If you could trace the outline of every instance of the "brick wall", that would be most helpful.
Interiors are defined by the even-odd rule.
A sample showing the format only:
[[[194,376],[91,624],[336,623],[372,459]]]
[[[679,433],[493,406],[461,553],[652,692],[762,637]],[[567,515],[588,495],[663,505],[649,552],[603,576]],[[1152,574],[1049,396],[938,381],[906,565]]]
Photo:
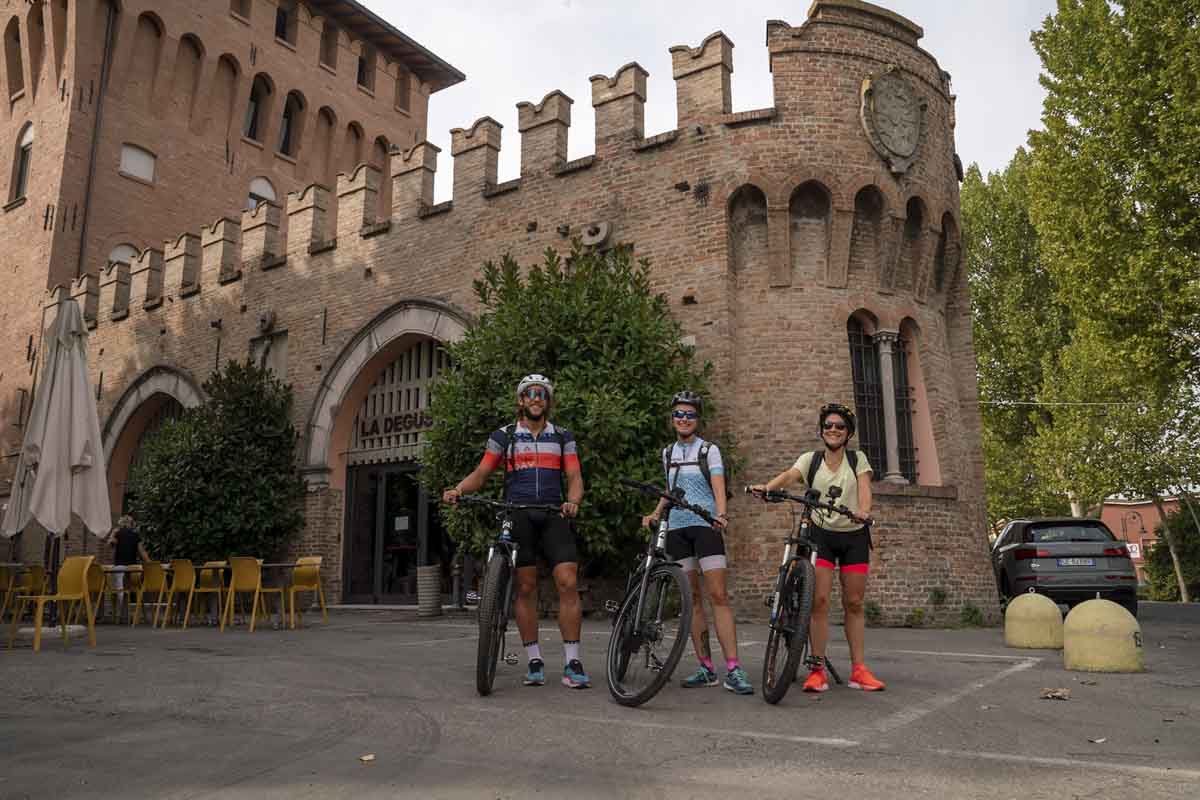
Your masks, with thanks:
[[[105,373],[100,412],[106,420],[137,376],[154,367],[168,367],[201,382],[221,358],[245,356],[261,315],[272,311],[288,337],[287,378],[296,388],[295,424],[305,433],[306,474],[314,482],[301,549],[323,553],[330,580],[340,580],[344,473],[336,468],[347,441],[308,451],[335,423],[348,374],[387,344],[388,321],[404,313],[430,321],[422,331],[438,338],[442,318],[468,324],[474,307],[470,283],[480,263],[508,251],[526,263],[603,223],[611,230],[607,242],[628,242],[652,262],[652,279],[718,376],[713,386],[723,414],[710,429],[715,439],[735,435],[747,460],[746,480],[766,480],[816,444],[815,411],[824,401],[853,399],[846,329],[848,315],[866,309],[884,330],[916,329],[940,485],[878,489],[875,575],[869,592],[888,622],[901,622],[938,587],[948,592],[943,617],[970,604],[995,617],[995,595],[986,558],[980,438],[966,290],[951,247],[940,289],[931,280],[939,238],[957,241],[958,187],[953,164],[952,99],[936,60],[914,46],[913,26],[860,2],[818,2],[806,25],[767,24],[776,105],[770,109],[732,114],[727,73],[732,64],[731,44],[721,34],[672,52],[680,103],[680,128],[646,139],[641,125],[647,75],[636,63],[592,79],[596,156],[563,164],[572,104],[559,92],[520,106],[521,178],[497,187],[495,165],[504,132],[488,117],[453,132],[454,194],[449,203],[431,205],[438,149],[424,142],[391,159],[383,173],[367,165],[339,176],[335,192],[313,189],[291,195],[280,214],[274,256],[265,258],[261,219],[249,214],[201,232],[202,218],[167,248],[161,274],[150,255],[134,266],[127,303],[112,280],[98,288],[91,368]],[[903,175],[892,175],[862,130],[859,107],[862,79],[894,63],[926,105],[924,135],[912,167]],[[790,523],[787,514],[737,498],[732,505],[733,597],[743,615],[759,616]],[[856,225],[855,198],[864,187],[881,198],[873,246],[864,248],[863,223]],[[911,196],[929,211],[914,234],[920,257],[900,259],[900,236]],[[393,189],[388,213],[379,215],[380,186]],[[913,273],[902,283],[895,279],[898,261]]]

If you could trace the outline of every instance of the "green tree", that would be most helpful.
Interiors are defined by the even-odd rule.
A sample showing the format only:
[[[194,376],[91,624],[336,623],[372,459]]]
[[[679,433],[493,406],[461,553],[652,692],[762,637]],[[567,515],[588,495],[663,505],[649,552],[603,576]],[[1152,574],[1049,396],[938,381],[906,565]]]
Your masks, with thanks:
[[[1059,0],[1057,11],[1031,39],[1044,65],[1041,81],[1047,92],[1043,114],[1044,131],[1031,132],[1034,160],[1031,176],[1032,212],[1042,250],[1055,275],[1060,298],[1078,316],[1091,318],[1116,349],[1123,368],[1151,376],[1163,387],[1196,369],[1200,328],[1200,283],[1195,265],[1200,249],[1200,82],[1200,4],[1193,0]]]
[[[1168,537],[1175,543],[1176,556],[1182,568],[1184,584],[1193,595],[1200,593],[1200,531],[1193,516],[1181,510],[1166,516],[1158,528],[1158,539],[1155,545],[1146,555],[1146,570],[1152,599],[1158,600],[1177,601],[1181,599],[1181,588],[1177,578],[1175,562],[1166,544]],[[1184,502],[1196,502],[1185,497]]]
[[[302,508],[303,485],[296,468],[296,432],[290,418],[293,400],[292,391],[267,370],[248,362],[229,362],[204,383],[205,401],[165,424],[161,431],[146,443],[141,461],[130,475],[131,509],[151,553],[157,557],[205,560],[241,554],[268,557],[276,553],[303,524]]]
[[[432,392],[430,413],[439,423],[427,434],[421,481],[436,496],[470,472],[478,463],[487,435],[515,419],[515,386],[522,375],[539,371],[555,381],[555,398],[550,419],[570,429],[579,443],[586,493],[577,524],[588,557],[599,567],[627,555],[633,542],[643,543],[636,518],[652,504],[618,485],[620,476],[662,483],[660,452],[671,435],[665,420],[670,395],[687,387],[706,396],[712,365],[699,365],[679,323],[670,315],[666,299],[650,290],[647,261],[635,261],[629,248],[621,247],[599,253],[575,245],[567,258],[548,248],[542,262],[523,271],[511,256],[486,264],[473,286],[483,310],[479,320],[460,341],[447,346],[455,368],[442,375]],[[480,553],[496,532],[490,517],[462,508],[446,514],[447,528],[454,538]],[[727,462],[736,462],[731,442],[721,441]],[[496,475],[490,483],[498,496],[502,480]],[[706,417],[712,419],[714,408],[706,405]]]
[[[1063,498],[1040,481],[1031,448],[1038,427],[1052,424],[1054,418],[1047,408],[1027,404],[1040,394],[1048,365],[1068,341],[1071,319],[1066,306],[1058,300],[1054,277],[1042,262],[1037,233],[1029,216],[1029,153],[1021,148],[1004,170],[984,176],[975,164],[968,169],[961,191],[965,264],[970,285],[985,459],[988,514],[991,522],[1019,516],[1061,514],[1066,508]]]

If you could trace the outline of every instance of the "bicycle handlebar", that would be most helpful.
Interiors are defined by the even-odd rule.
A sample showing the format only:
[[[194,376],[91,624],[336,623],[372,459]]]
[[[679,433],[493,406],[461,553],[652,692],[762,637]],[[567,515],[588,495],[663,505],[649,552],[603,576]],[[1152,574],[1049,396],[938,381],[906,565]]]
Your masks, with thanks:
[[[788,501],[798,503],[813,509],[825,510],[858,521],[853,512],[844,505],[835,505],[833,500],[821,502],[819,493],[812,489],[808,490],[805,495],[796,495],[780,490],[758,490],[750,486],[744,486],[744,493],[759,497],[766,502],[781,502]],[[874,520],[869,517],[862,521],[866,524],[873,524]]]
[[[618,481],[623,485],[647,495],[661,498],[666,500],[670,506],[678,507],[693,512],[712,525],[716,524],[715,518],[704,508],[690,503],[683,499],[683,491],[680,487],[675,490],[680,494],[669,493],[654,485],[627,478],[622,478]]]
[[[458,497],[458,502],[492,508],[506,512],[531,510],[553,512],[561,512],[561,505],[512,503],[492,499],[476,495],[462,495]]]

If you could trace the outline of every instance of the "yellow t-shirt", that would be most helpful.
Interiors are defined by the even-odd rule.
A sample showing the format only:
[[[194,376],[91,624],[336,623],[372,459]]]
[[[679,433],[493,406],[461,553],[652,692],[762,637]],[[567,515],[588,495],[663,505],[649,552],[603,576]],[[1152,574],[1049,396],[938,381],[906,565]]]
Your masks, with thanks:
[[[829,501],[828,491],[831,486],[841,487],[841,495],[836,502],[840,505],[844,505],[853,512],[859,511],[858,494],[858,476],[873,472],[865,453],[857,450],[857,471],[852,473],[848,457],[843,453],[842,461],[836,472],[829,469],[828,458],[824,458],[815,476],[813,487],[821,492],[821,501]],[[853,532],[861,530],[864,526],[847,517],[822,510],[815,510],[813,516],[813,523],[824,529],[839,532]],[[801,455],[792,467],[801,473],[801,484],[807,489],[807,478],[814,453],[810,451]]]

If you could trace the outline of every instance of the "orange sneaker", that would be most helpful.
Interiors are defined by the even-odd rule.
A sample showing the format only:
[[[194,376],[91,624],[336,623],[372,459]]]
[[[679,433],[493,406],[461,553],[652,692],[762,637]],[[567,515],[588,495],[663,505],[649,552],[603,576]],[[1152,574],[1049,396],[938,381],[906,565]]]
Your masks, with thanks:
[[[829,687],[825,669],[816,669],[811,671],[808,677],[804,682],[802,689],[805,692],[813,692],[818,693],[827,691]]]
[[[861,689],[865,691],[881,691],[886,688],[884,683],[876,678],[864,664],[858,664],[853,666],[848,686],[853,689]]]

